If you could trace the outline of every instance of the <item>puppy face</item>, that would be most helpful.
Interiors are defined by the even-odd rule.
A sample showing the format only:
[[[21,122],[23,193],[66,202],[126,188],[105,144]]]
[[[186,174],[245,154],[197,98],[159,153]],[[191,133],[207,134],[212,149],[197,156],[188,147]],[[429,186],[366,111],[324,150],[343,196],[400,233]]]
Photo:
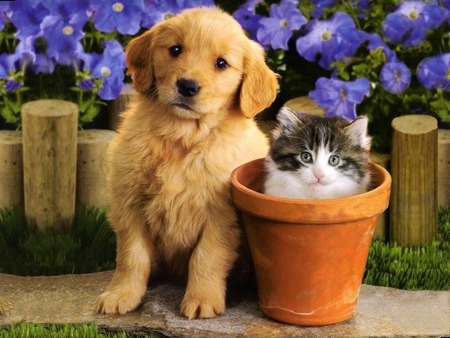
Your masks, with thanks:
[[[201,15],[199,20],[195,20],[195,12],[188,15],[174,18],[169,24],[161,25],[155,35],[153,51],[154,78],[158,97],[162,102],[173,107],[176,114],[188,117],[193,117],[222,109],[232,105],[242,77],[245,48],[240,32],[229,18],[214,19],[210,16]]]
[[[200,8],[189,10],[155,26],[143,35],[131,41],[127,49],[127,61],[129,72],[132,76],[135,89],[139,92],[155,97],[159,102],[170,108],[170,111],[180,117],[198,119],[205,115],[216,113],[233,108],[240,109],[245,116],[250,118],[273,102],[278,88],[277,76],[265,65],[263,49],[254,42],[248,39],[239,24],[229,15],[215,8]]]

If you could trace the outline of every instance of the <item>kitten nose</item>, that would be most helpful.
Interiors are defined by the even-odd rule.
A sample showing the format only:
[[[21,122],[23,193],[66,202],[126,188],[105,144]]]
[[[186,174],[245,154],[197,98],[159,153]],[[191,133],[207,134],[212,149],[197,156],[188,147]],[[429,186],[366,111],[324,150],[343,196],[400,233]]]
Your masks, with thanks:
[[[196,95],[197,95],[200,90],[201,87],[199,85],[196,81],[189,79],[185,79],[183,78],[178,80],[176,84],[178,89],[179,94],[180,94],[185,97],[192,97]]]
[[[322,171],[316,171],[315,170],[314,175],[317,179],[318,183],[325,175]]]

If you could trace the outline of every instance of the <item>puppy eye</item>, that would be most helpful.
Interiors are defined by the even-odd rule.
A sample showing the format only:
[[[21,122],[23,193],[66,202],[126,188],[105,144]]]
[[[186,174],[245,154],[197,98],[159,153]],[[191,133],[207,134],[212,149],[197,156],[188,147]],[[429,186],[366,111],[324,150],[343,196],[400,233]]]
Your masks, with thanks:
[[[182,47],[179,45],[176,45],[169,47],[169,52],[172,57],[178,57],[182,52]]]
[[[227,68],[228,66],[228,64],[226,60],[222,58],[218,58],[216,61],[215,65],[217,69],[223,70]]]

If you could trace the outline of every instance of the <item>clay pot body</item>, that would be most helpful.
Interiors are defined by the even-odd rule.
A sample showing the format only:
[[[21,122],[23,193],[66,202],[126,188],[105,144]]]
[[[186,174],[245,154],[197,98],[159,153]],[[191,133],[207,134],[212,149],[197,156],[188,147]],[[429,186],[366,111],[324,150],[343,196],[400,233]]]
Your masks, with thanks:
[[[263,194],[260,191],[264,177],[263,158],[242,165],[233,172],[231,178],[233,203],[242,213],[246,233],[256,273],[258,290],[259,304],[263,313],[272,318],[287,323],[311,326],[331,324],[349,319],[353,316],[377,219],[379,215],[388,207],[391,182],[390,174],[383,168],[375,164],[371,164],[374,188],[366,193],[345,198],[324,200],[300,200],[280,198]]]

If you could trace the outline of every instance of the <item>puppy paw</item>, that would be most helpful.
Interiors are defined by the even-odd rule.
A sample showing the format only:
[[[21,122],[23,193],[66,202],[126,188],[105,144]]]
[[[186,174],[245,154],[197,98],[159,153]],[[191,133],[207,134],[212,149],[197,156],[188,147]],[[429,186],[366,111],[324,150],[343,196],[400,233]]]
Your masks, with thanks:
[[[138,295],[131,292],[125,292],[123,290],[119,291],[107,291],[102,294],[98,297],[96,301],[95,312],[103,314],[124,314],[133,310],[139,305],[142,297]]]
[[[218,297],[210,297],[212,298],[200,297],[186,294],[181,304],[180,314],[190,319],[196,319],[213,318],[220,314],[224,312],[225,308],[225,300]]]

